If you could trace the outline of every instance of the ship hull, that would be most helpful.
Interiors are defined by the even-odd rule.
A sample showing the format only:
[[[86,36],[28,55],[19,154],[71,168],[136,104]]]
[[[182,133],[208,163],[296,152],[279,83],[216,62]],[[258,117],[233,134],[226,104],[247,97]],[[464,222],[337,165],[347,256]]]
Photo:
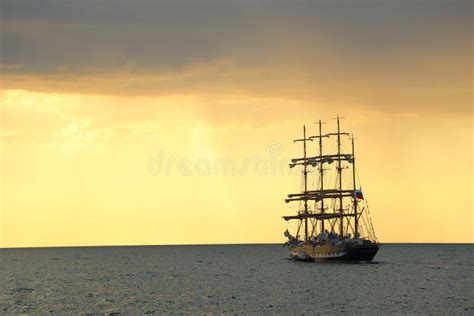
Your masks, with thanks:
[[[294,259],[300,261],[331,261],[354,262],[372,262],[379,249],[379,244],[375,243],[369,243],[371,244],[353,245],[331,246],[319,246],[307,245],[290,247],[290,256]]]

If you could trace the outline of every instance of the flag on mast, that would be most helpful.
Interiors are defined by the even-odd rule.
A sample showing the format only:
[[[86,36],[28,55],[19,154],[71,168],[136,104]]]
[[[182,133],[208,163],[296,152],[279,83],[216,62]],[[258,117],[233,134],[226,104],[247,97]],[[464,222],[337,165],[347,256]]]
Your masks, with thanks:
[[[361,189],[357,190],[354,190],[354,198],[360,200],[364,200],[364,197]]]

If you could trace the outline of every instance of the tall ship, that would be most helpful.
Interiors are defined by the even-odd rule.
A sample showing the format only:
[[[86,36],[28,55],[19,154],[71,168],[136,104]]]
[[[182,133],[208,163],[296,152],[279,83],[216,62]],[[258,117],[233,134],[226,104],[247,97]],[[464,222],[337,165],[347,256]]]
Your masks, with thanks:
[[[282,217],[296,230],[292,235],[288,228],[284,234],[288,239],[287,244],[292,259],[306,261],[334,261],[369,262],[373,260],[380,247],[374,232],[367,200],[364,196],[357,176],[356,165],[354,135],[340,131],[340,116],[336,117],[337,131],[323,134],[321,120],[317,123],[319,128],[319,135],[307,136],[306,127],[303,125],[303,138],[294,140],[303,144],[303,157],[292,159],[289,168],[302,167],[302,187],[299,193],[289,194],[285,203],[297,203],[298,207],[296,214]],[[343,147],[349,144],[350,152],[345,152]],[[314,155],[309,154],[311,147],[316,149]]]

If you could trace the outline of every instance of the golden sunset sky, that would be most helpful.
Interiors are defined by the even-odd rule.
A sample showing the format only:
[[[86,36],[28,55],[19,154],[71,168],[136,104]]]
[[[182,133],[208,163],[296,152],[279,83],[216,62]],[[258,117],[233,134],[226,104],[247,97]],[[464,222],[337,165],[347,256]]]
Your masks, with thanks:
[[[300,174],[286,170],[290,157],[301,157],[301,147],[291,141],[301,137],[303,123],[312,135],[317,133],[316,120],[325,120],[324,131],[334,131],[336,114],[343,116],[342,129],[356,134],[359,179],[370,207],[377,237],[382,242],[473,242],[473,188],[472,1],[399,1],[269,1],[167,1],[97,0],[69,1],[3,0],[1,4],[0,185],[0,247],[237,243],[284,243],[283,231],[288,227],[281,217],[297,210],[284,202],[285,196],[300,190]],[[220,170],[217,166],[223,161],[235,165],[235,170]]]

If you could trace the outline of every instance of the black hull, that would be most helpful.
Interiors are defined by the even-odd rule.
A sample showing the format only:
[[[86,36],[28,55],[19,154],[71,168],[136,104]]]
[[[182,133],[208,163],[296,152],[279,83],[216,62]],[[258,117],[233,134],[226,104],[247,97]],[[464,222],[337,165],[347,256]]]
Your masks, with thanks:
[[[379,244],[373,244],[370,245],[351,246],[347,248],[347,253],[339,257],[325,258],[315,258],[315,261],[329,261],[352,262],[372,262],[379,249]]]
[[[375,243],[367,243],[362,245],[345,245],[347,246],[312,248],[314,247],[296,248],[299,250],[292,253],[291,257],[295,260],[300,261],[315,261],[322,262],[320,261],[347,262],[372,262],[379,249],[379,244]]]

